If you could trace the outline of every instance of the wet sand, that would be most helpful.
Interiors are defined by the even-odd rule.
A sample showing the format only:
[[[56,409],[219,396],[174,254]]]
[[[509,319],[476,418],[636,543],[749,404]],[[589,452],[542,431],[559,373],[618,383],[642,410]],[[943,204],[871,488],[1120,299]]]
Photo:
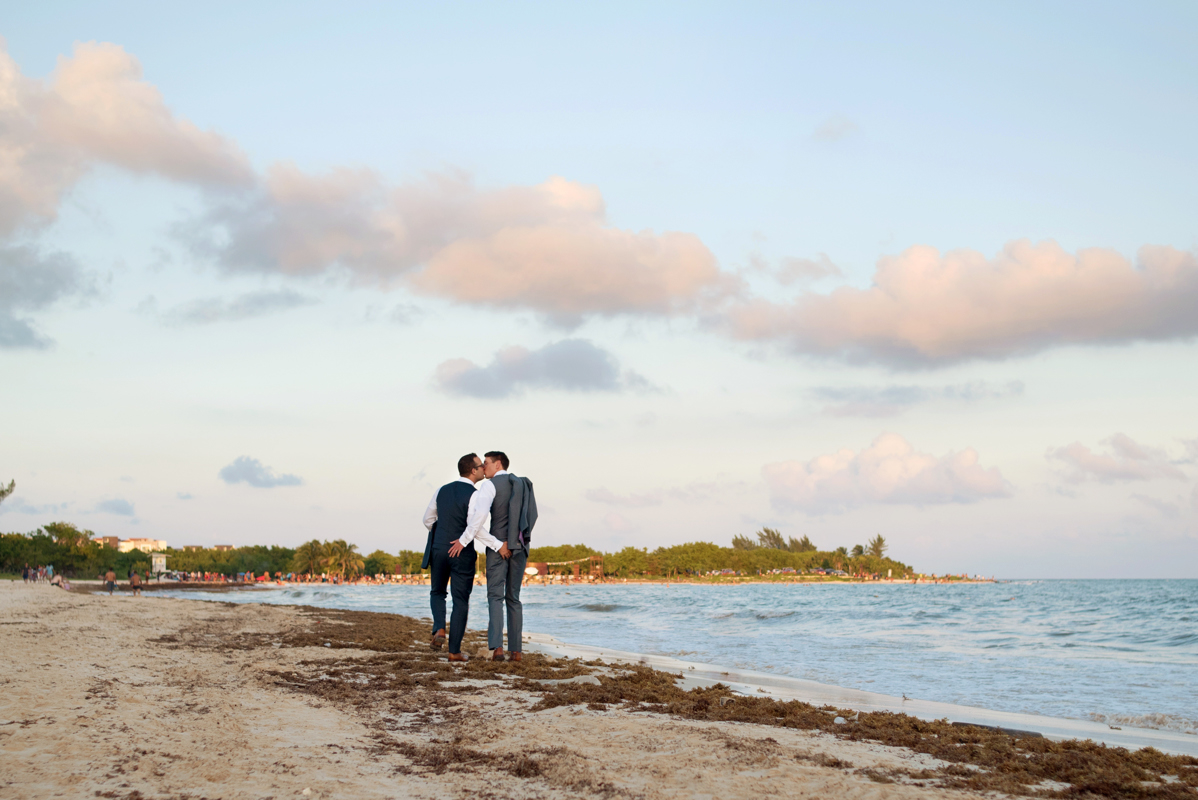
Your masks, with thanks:
[[[774,715],[772,701],[729,700],[721,689],[680,696],[668,675],[641,668],[632,672],[529,653],[519,666],[477,659],[464,669],[430,653],[423,623],[393,615],[84,593],[0,582],[0,795],[9,797],[212,798],[354,797],[522,798],[977,797],[942,785],[975,772],[912,749],[815,730],[756,723],[686,718],[749,709]],[[788,712],[822,727],[832,728],[829,713],[796,705]],[[1191,796],[1189,786],[1157,778],[1163,796]],[[466,649],[477,654],[484,643],[472,633]]]

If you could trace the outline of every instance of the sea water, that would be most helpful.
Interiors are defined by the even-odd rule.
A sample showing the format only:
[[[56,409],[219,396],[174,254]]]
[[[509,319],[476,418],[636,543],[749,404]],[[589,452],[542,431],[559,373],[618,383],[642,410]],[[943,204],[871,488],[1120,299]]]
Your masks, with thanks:
[[[757,584],[753,585],[635,584],[525,586],[525,630],[548,634],[564,641],[774,673],[891,695],[1010,711],[1095,720],[1114,725],[1171,729],[1198,735],[1198,580],[1031,580],[978,584]],[[340,586],[309,584],[230,593],[169,592],[172,596],[377,611],[429,617],[427,586]],[[479,586],[471,597],[470,628],[487,627],[486,588]]]

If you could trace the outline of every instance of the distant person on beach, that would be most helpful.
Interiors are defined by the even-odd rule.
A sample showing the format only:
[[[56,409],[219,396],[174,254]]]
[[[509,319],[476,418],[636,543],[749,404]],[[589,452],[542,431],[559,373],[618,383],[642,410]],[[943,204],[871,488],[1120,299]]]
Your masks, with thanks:
[[[469,660],[461,652],[461,643],[465,632],[477,559],[473,541],[460,541],[470,524],[481,528],[480,514],[484,517],[490,510],[477,504],[475,485],[483,476],[483,465],[477,454],[472,453],[458,459],[459,478],[441,487],[434,495],[424,514],[423,523],[429,531],[429,540],[426,546],[425,559],[431,572],[430,602],[433,620],[432,648],[437,651],[445,643],[446,587],[448,583],[454,598],[448,638],[448,661],[463,662]]]
[[[116,585],[116,575],[113,569],[110,568],[106,573],[104,578],[110,597],[113,593]]]
[[[141,592],[142,579],[136,571],[133,571],[129,580],[134,596],[140,596]]]
[[[501,450],[485,453],[484,468],[485,479],[478,486],[478,506],[489,508],[490,526],[486,556],[486,573],[489,614],[488,645],[494,661],[504,661],[503,639],[505,608],[508,634],[508,649],[514,662],[522,659],[522,604],[520,600],[520,590],[527,562],[527,537],[536,518],[536,508],[532,498],[531,483],[509,472],[510,460]],[[463,537],[473,535],[483,541],[479,533],[468,528]],[[479,519],[476,524],[481,527],[485,520]]]
[[[30,568],[27,562],[23,569],[22,575],[25,583],[28,584],[30,577]]]

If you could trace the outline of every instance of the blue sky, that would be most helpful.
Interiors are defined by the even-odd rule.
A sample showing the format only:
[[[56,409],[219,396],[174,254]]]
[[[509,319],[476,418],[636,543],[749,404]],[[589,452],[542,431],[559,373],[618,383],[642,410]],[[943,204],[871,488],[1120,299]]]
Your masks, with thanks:
[[[0,508],[0,530],[25,530],[62,518],[108,535],[162,537],[172,544],[281,543],[345,536],[365,550],[419,548],[419,512],[463,452],[502,448],[539,487],[540,541],[614,548],[730,538],[768,524],[828,548],[886,535],[894,555],[924,570],[1031,576],[1191,576],[1198,565],[1197,351],[1198,57],[1190,46],[1198,17],[1191,5],[855,5],[417,6],[309,3],[185,9],[147,4],[49,4],[0,12],[9,68],[0,78],[0,367],[3,371],[0,477],[17,479],[18,492]]]

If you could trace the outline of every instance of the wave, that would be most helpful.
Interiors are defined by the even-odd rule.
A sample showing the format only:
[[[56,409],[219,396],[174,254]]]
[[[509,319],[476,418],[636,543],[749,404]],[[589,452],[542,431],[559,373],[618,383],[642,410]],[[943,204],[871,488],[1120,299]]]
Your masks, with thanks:
[[[1192,735],[1198,735],[1198,720],[1174,714],[1156,713],[1138,715],[1128,714],[1112,714],[1092,713],[1088,716],[1094,721],[1117,727],[1131,727],[1174,731]]]
[[[618,604],[596,603],[588,603],[574,606],[586,611],[603,613],[616,611],[627,607]]]

